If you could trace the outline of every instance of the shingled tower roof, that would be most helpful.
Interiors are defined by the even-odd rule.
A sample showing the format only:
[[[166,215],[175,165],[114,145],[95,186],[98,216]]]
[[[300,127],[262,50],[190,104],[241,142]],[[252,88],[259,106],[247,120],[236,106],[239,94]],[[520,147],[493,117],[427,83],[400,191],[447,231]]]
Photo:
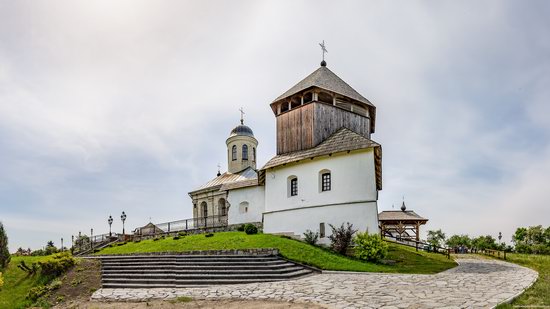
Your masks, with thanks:
[[[369,100],[365,98],[334,73],[325,66],[322,66],[284,93],[275,99],[274,102],[287,98],[297,93],[312,87],[316,87],[336,93],[350,98],[373,107],[374,106]]]

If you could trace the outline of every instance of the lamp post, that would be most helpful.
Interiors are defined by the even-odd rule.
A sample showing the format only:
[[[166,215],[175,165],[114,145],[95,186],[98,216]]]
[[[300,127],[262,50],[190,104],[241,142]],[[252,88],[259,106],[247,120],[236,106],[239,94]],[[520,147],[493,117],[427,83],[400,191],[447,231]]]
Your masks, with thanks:
[[[81,233],[79,230],[78,238],[77,242],[78,240],[79,252],[80,252],[82,248],[81,249],[82,242]]]
[[[124,211],[123,211],[121,215],[121,219],[123,224],[123,238],[125,234],[125,228],[124,224],[127,217],[127,216]]]
[[[501,243],[502,235],[502,234],[500,231],[498,237],[499,241],[499,245]]]
[[[91,228],[90,244],[91,250],[92,248],[92,254],[93,252],[93,228]]]
[[[71,235],[71,253],[75,252],[74,251],[74,235]]]
[[[63,238],[61,238],[61,252],[65,251],[63,249]]]
[[[111,230],[111,226],[113,222],[113,219],[111,215],[110,215],[108,219],[109,229],[109,236],[111,239],[112,235]]]

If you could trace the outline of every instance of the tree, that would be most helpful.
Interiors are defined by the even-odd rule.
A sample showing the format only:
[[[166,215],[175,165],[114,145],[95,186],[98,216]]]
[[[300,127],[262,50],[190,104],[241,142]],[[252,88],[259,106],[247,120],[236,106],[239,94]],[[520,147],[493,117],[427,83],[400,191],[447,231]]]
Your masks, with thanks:
[[[2,222],[0,222],[0,270],[5,268],[9,263],[11,258],[8,247],[8,238],[4,228]]]
[[[512,240],[515,244],[522,243],[525,241],[527,233],[527,229],[522,227],[518,228],[517,228],[513,236],[512,235]]]
[[[472,240],[472,246],[479,250],[494,249],[496,249],[498,246],[496,242],[496,239],[494,238],[490,235],[485,235],[487,236],[480,236]]]
[[[467,235],[452,235],[451,237],[446,240],[446,244],[448,247],[455,248],[461,246],[467,247],[471,247],[471,240],[469,236]]]
[[[45,249],[45,255],[48,255],[53,254],[58,252],[58,250],[55,246],[53,241],[49,240],[51,241],[48,241]]]
[[[446,236],[440,229],[438,230],[432,230],[428,231],[428,235],[427,240],[429,244],[435,247],[440,247],[444,241],[446,237]]]

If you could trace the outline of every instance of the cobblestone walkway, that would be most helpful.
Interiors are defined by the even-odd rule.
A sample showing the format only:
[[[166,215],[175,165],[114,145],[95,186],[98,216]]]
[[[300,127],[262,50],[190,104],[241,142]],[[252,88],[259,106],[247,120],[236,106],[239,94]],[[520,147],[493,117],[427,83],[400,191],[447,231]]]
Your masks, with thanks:
[[[314,303],[323,305],[329,308],[490,308],[519,294],[536,280],[538,274],[533,270],[509,263],[493,260],[467,259],[458,259],[459,266],[447,271],[434,275],[377,274],[371,273],[325,273],[291,281],[203,287],[198,288],[164,289],[101,289],[92,294],[92,300],[122,301],[129,300],[167,299],[182,296],[188,296],[198,299],[225,299],[229,298],[263,300],[278,300],[302,303]]]

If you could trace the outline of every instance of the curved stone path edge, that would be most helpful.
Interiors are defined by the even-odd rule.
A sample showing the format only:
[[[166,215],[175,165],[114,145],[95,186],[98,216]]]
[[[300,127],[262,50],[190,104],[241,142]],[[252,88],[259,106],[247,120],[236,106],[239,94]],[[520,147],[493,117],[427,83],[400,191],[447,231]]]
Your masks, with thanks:
[[[503,261],[467,258],[469,259],[457,259],[458,267],[433,275],[365,273],[326,273],[288,281],[254,283],[238,285],[225,285],[190,288],[140,289],[101,289],[92,294],[92,300],[107,301],[144,301],[154,299],[168,299],[183,296],[206,300],[225,299],[268,300],[285,301],[299,303],[315,303],[331,308],[493,308],[499,304],[513,300],[536,281],[538,273],[531,269]]]

